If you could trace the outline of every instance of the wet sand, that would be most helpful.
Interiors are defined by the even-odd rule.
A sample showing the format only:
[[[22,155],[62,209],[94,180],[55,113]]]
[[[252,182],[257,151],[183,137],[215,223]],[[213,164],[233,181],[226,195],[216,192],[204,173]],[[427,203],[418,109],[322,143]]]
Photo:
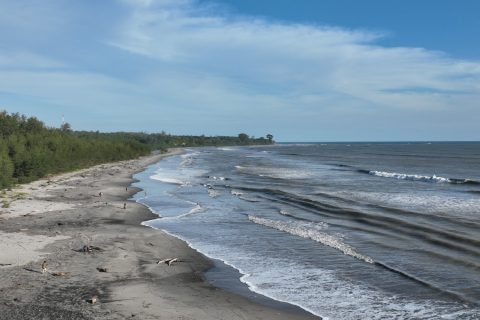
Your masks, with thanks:
[[[215,287],[205,281],[204,272],[213,267],[212,261],[190,248],[183,242],[162,232],[140,225],[144,221],[156,218],[147,208],[127,200],[139,189],[131,188],[132,174],[161,159],[164,155],[155,155],[134,160],[102,165],[71,173],[56,176],[24,185],[2,194],[0,199],[5,207],[0,209],[0,319],[319,319],[300,309],[269,301],[251,299]],[[171,265],[156,262],[167,258],[179,258]],[[43,260],[47,265],[46,271],[42,272]],[[170,153],[181,152],[173,149]]]

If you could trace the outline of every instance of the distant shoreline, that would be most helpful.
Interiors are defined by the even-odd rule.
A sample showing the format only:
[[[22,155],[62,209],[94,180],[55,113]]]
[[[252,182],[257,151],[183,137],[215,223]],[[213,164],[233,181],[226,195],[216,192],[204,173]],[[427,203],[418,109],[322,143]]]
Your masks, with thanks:
[[[437,143],[441,144],[448,143],[446,144],[453,143],[468,143],[466,144],[475,143],[480,143],[480,140],[462,141],[443,141],[441,140],[437,141],[433,140],[415,141],[410,141],[406,140],[404,141],[305,141],[296,141],[292,142],[278,141],[274,144],[284,145],[285,144],[403,144],[407,143],[412,144],[437,144]]]

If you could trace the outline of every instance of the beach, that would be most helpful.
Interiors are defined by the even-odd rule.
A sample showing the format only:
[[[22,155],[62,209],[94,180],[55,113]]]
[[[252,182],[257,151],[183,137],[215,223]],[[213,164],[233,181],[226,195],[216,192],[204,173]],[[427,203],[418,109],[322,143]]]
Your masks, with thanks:
[[[131,187],[133,174],[158,161],[167,155],[154,155],[138,159],[101,165],[70,173],[54,176],[17,187],[1,194],[3,206],[0,212],[0,319],[319,319],[297,308],[268,306],[238,295],[216,288],[204,280],[204,272],[213,266],[213,262],[189,247],[181,240],[141,224],[157,217],[142,205],[129,200],[139,189]],[[160,261],[173,258],[178,259],[170,265]],[[182,151],[173,149],[168,155]]]

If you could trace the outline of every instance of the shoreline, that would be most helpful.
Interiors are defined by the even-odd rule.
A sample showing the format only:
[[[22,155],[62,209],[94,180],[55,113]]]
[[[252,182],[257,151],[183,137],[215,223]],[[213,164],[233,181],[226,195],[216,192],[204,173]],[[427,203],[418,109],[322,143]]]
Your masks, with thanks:
[[[320,319],[303,310],[288,310],[265,305],[248,298],[217,288],[206,280],[205,273],[214,267],[215,263],[175,237],[140,224],[144,221],[157,218],[148,208],[129,199],[140,190],[129,186],[134,182],[133,174],[169,155],[181,150],[177,149],[165,154],[148,156],[138,159],[106,164],[37,181],[17,187],[3,196],[12,199],[21,193],[20,198],[11,202],[9,208],[0,209],[0,271],[3,275],[0,281],[0,319],[233,319]],[[156,264],[160,259],[179,257],[179,262],[172,265]],[[41,263],[45,259],[48,265],[47,271],[42,273]],[[90,250],[82,252],[85,247]]]

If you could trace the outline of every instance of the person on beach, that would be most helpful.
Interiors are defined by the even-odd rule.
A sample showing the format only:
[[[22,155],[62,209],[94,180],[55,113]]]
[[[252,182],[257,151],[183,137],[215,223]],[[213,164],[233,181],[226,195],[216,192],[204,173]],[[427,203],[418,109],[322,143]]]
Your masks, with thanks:
[[[42,270],[42,274],[43,273],[47,272],[48,264],[46,260],[44,260],[41,266]]]
[[[124,209],[126,209],[126,203],[124,203],[123,208]]]

